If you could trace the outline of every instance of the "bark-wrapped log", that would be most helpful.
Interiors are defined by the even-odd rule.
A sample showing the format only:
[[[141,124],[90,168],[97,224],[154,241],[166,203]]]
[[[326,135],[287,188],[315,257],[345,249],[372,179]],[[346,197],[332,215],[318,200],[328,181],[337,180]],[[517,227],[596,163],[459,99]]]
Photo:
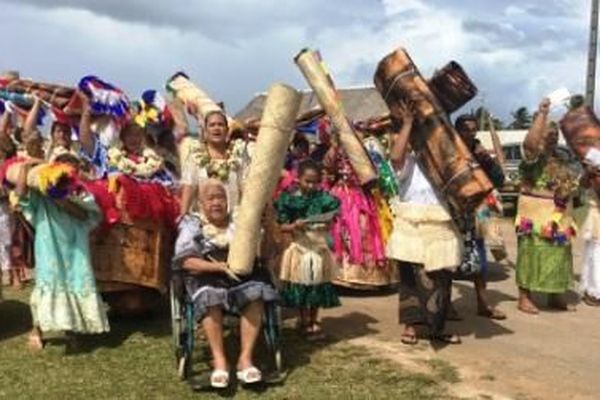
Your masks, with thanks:
[[[476,86],[470,79],[462,67],[456,61],[452,61],[440,70],[435,72],[429,82],[429,86],[441,105],[448,114],[452,113],[460,108],[476,96],[477,92]]]
[[[405,50],[398,49],[381,60],[374,76],[375,85],[390,108],[394,107],[401,101],[408,99],[414,102],[417,116],[410,139],[411,148],[416,152],[420,163],[431,182],[455,209],[460,212],[470,212],[481,203],[492,190],[493,186],[464,143],[449,122],[446,112]]]

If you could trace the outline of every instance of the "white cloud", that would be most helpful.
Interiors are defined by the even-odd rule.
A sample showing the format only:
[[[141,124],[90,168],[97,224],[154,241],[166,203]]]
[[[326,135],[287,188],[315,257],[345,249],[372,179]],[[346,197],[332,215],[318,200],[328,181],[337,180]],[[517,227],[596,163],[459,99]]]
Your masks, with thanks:
[[[46,0],[0,0],[0,38],[0,69],[17,68],[36,79],[74,83],[85,74],[94,73],[110,81],[120,84],[134,96],[149,87],[162,88],[167,77],[177,70],[183,69],[216,99],[225,101],[231,109],[238,110],[257,92],[264,91],[274,81],[285,81],[302,88],[306,86],[291,58],[305,46],[320,49],[339,86],[371,83],[377,61],[399,46],[406,47],[425,76],[452,60],[460,62],[486,96],[486,104],[503,118],[520,105],[535,106],[540,97],[559,86],[566,86],[573,91],[583,91],[588,15],[578,0],[550,0],[545,2],[546,16],[535,14],[537,2],[499,0],[492,3],[470,0],[359,0],[305,1],[247,0],[223,1],[187,0],[185,6],[175,7],[171,2]]]

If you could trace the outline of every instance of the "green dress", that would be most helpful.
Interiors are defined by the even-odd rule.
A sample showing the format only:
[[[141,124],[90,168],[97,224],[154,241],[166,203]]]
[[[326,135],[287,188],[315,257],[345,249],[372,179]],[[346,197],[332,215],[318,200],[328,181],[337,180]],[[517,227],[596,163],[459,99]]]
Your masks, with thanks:
[[[89,232],[100,222],[102,214],[91,195],[85,193],[73,201],[88,213],[88,218],[82,221],[72,216],[62,209],[53,201],[34,191],[29,191],[28,195],[21,199],[20,206],[26,219],[31,223],[35,231],[34,246],[36,258],[35,273],[35,284],[31,297],[33,323],[43,331],[67,331],[81,333],[99,333],[108,331],[109,327],[105,308],[97,291],[95,279],[91,264],[89,244]]]
[[[283,304],[288,307],[301,308],[326,308],[335,307],[340,305],[339,299],[331,282],[335,275],[336,267],[328,244],[329,230],[329,225],[325,223],[309,224],[301,231],[294,232],[292,242],[284,252],[281,263],[280,277],[284,285],[281,294]],[[306,195],[298,192],[284,192],[275,202],[279,223],[286,224],[318,215],[336,212],[339,208],[340,204],[339,200],[324,192],[318,191]]]
[[[572,198],[577,189],[577,178],[566,162],[553,157],[539,157],[534,161],[523,161],[520,166],[522,188],[516,218],[516,230],[518,237],[518,252],[516,270],[516,281],[520,288],[543,293],[563,293],[570,288],[573,280],[572,241],[576,234],[576,229],[572,216]]]

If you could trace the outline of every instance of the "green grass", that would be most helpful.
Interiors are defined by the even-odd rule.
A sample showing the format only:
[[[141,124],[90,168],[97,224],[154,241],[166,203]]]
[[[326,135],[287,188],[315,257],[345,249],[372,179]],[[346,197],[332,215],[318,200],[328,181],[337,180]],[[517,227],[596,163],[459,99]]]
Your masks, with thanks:
[[[450,383],[456,383],[460,382],[460,377],[457,369],[448,362],[444,360],[438,359],[432,359],[424,361],[431,369],[433,373],[436,378],[443,382]]]
[[[290,373],[283,384],[250,390],[235,386],[224,393],[205,392],[197,393],[176,377],[168,314],[164,311],[151,319],[112,321],[112,333],[100,336],[86,336],[81,339],[77,351],[71,350],[61,335],[49,337],[49,343],[41,353],[31,353],[26,346],[26,335],[31,323],[27,303],[28,291],[18,292],[4,289],[5,300],[0,306],[0,399],[172,399],[218,399],[222,398],[263,399],[429,399],[449,398],[439,380],[439,367],[432,376],[408,372],[394,362],[373,357],[367,349],[332,340],[320,345],[308,343],[298,336],[290,326],[284,329],[284,359]],[[199,360],[197,370],[209,371],[205,361]],[[237,346],[230,342],[230,350]]]

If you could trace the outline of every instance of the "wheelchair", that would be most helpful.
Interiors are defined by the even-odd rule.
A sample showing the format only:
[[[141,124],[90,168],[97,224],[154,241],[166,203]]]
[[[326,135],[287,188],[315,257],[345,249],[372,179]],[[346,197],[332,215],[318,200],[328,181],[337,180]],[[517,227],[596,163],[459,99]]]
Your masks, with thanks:
[[[171,312],[172,336],[178,376],[181,380],[190,383],[194,373],[193,368],[195,357],[194,353],[197,341],[197,328],[198,324],[195,318],[194,305],[184,286],[184,279],[186,272],[182,270],[173,270],[171,274],[169,289]],[[262,339],[269,356],[269,369],[263,372],[263,382],[270,384],[282,383],[287,374],[283,366],[281,344],[281,329],[282,317],[280,305],[276,302],[266,302],[264,308],[262,331]],[[228,322],[234,321],[239,322],[239,315],[229,312],[225,312],[224,331],[231,327]],[[271,285],[273,281],[271,276]]]

